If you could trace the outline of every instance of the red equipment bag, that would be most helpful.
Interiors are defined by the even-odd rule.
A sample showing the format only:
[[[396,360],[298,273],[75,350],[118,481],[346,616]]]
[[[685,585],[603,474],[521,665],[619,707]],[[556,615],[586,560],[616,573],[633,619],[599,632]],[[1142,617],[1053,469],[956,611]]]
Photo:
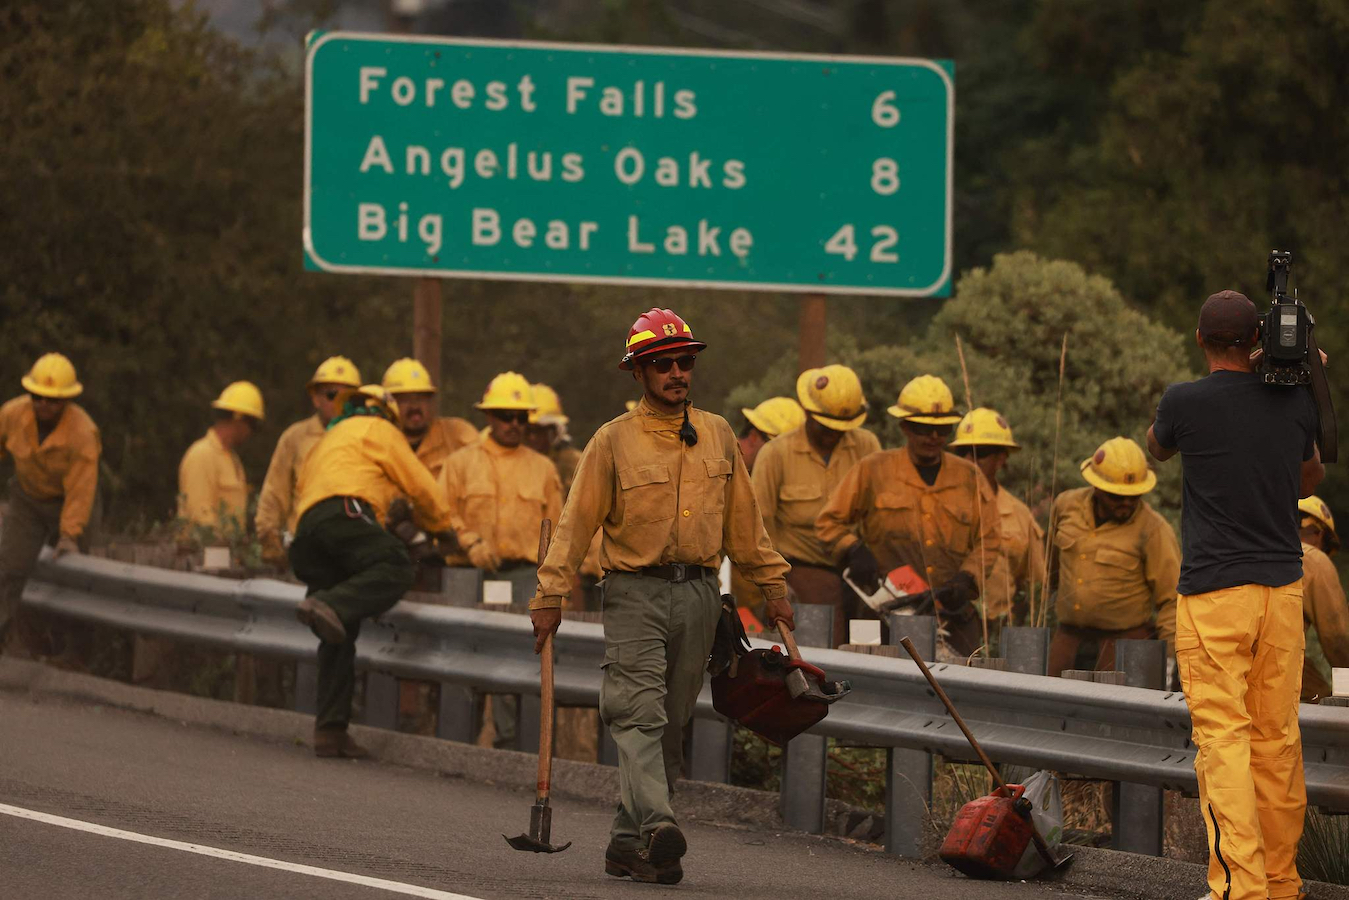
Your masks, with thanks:
[[[1025,788],[1021,785],[1007,785],[1007,791],[999,788],[989,795],[969,802],[962,807],[939,851],[942,860],[971,878],[1008,880],[1014,878],[1014,872],[1032,838],[1031,804],[1022,797]]]
[[[790,673],[798,670],[818,689],[826,689],[825,672],[808,663],[791,659],[775,646],[771,649],[756,649],[738,658],[738,665],[712,678],[712,691],[715,710],[768,740],[783,745],[824,718],[828,712],[829,702],[806,695],[792,697],[786,682]]]

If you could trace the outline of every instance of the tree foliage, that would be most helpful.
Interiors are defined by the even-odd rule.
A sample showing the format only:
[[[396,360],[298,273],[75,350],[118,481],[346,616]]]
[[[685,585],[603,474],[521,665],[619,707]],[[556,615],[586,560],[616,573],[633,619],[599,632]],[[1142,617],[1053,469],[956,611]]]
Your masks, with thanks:
[[[1188,368],[1181,334],[1131,308],[1107,278],[1089,275],[1075,263],[1045,260],[1025,251],[995,256],[992,267],[973,269],[958,281],[955,292],[918,341],[863,350],[835,347],[838,360],[855,368],[861,378],[871,411],[867,425],[890,447],[903,443],[898,421],[885,412],[906,382],[920,374],[934,374],[947,381],[961,410],[969,409],[955,339],[961,339],[974,405],[995,408],[1007,418],[1023,450],[1012,455],[1004,481],[1011,490],[1036,502],[1047,494],[1052,482],[1059,490],[1083,484],[1078,465],[1104,441],[1119,434],[1142,443],[1157,399],[1167,384],[1196,377]],[[794,378],[779,370],[731,395],[747,404],[754,398],[780,393],[794,396]],[[1148,500],[1173,515],[1179,508],[1179,467],[1159,466],[1159,489]],[[1068,339],[1061,408],[1058,402],[1060,357],[1065,333]],[[1060,413],[1057,469],[1053,468],[1057,408]]]

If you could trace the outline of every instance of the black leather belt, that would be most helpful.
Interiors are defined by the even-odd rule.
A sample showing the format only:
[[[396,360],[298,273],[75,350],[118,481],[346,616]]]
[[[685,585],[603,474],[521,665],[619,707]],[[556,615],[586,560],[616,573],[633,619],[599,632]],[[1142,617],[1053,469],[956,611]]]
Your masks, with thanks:
[[[675,583],[683,583],[705,578],[714,578],[719,573],[714,569],[697,565],[675,564],[645,567],[637,571],[641,575],[658,578]]]

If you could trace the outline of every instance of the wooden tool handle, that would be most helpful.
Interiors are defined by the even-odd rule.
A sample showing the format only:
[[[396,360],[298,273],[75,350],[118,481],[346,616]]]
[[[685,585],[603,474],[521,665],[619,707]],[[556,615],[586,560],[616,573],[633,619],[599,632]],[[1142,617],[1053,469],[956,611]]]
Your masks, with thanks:
[[[791,630],[784,621],[778,620],[777,624],[780,636],[786,648],[789,658],[795,661],[799,661],[802,657],[795,639]]]
[[[991,775],[994,783],[997,787],[1006,790],[1007,786],[994,764],[982,749],[947,695],[935,678],[908,637],[901,638],[901,644],[917,665],[936,694],[943,704]]]
[[[540,801],[547,800],[550,788],[554,717],[554,663],[553,634],[549,634],[545,639],[541,655],[539,752],[537,786],[537,796]],[[552,526],[551,519],[545,518],[541,522],[539,544],[539,568],[543,566],[551,542]]]

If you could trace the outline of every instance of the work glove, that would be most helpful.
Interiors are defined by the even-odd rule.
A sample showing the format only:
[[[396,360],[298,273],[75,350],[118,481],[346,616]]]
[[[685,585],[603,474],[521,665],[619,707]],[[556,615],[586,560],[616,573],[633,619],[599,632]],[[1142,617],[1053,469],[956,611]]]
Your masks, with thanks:
[[[268,531],[259,535],[259,541],[261,548],[261,558],[264,563],[279,568],[284,568],[288,563],[288,557],[280,533],[276,531]]]
[[[391,531],[395,531],[397,525],[403,522],[410,521],[413,517],[411,504],[406,497],[399,497],[390,503],[386,516],[386,526]]]
[[[443,555],[447,555],[461,550],[456,532],[447,529],[430,535],[437,545],[439,552]]]
[[[951,614],[960,614],[969,606],[971,601],[978,598],[978,587],[974,577],[967,572],[961,571],[932,592],[936,604],[945,612]]]
[[[486,540],[480,540],[467,549],[467,553],[470,563],[475,567],[482,569],[487,572],[494,573],[500,568],[501,560]]]
[[[541,655],[545,639],[550,634],[556,633],[560,625],[562,611],[560,607],[536,609],[530,611],[530,616],[536,640],[534,652]]]
[[[780,620],[786,625],[789,630],[795,631],[794,613],[789,600],[785,596],[782,598],[767,600],[764,609],[764,619],[766,627],[770,629],[776,627],[775,623]]]
[[[863,543],[859,541],[847,553],[845,557],[846,567],[849,571],[849,578],[860,588],[871,594],[878,588],[880,579],[879,564],[871,550]]]
[[[75,539],[68,536],[63,535],[59,539],[54,548],[54,557],[59,558],[68,553],[73,553],[78,554],[80,551]]]

